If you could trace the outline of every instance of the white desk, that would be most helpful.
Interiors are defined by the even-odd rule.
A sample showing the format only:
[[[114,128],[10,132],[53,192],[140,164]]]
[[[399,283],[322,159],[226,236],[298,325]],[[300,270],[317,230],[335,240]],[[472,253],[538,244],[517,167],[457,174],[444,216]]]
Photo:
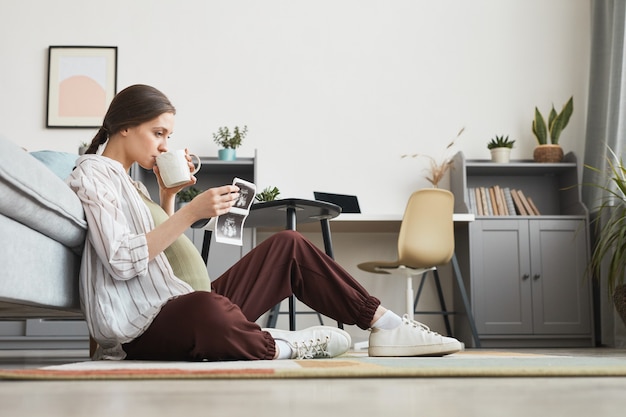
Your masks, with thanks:
[[[330,220],[332,232],[393,233],[398,233],[403,215],[401,214],[381,214],[341,213],[340,215]],[[465,223],[475,221],[475,215],[471,213],[454,213],[453,217],[454,223]],[[303,224],[298,226],[298,230],[304,232],[319,231],[319,226],[312,224]]]
[[[373,214],[351,213],[341,213],[340,215],[330,220],[334,222],[372,221],[401,221],[403,216],[402,214]],[[453,221],[463,222],[474,221],[475,219],[475,215],[471,213],[453,213]]]

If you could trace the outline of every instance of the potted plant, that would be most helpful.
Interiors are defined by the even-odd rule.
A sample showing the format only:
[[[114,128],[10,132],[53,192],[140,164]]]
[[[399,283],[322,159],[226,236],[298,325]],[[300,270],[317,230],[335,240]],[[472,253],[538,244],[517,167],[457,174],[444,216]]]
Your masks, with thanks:
[[[218,156],[220,160],[236,160],[236,150],[241,144],[247,133],[247,126],[244,126],[242,130],[236,125],[231,133],[228,127],[220,127],[217,133],[213,133],[214,142],[223,148],[218,150]]]
[[[178,208],[182,207],[202,192],[202,191],[197,188],[193,186],[190,186],[178,192],[177,197]]]
[[[625,325],[626,323],[626,281],[625,277],[626,269],[626,168],[621,160],[613,151],[609,150],[610,155],[607,159],[608,163],[607,173],[608,177],[605,185],[593,184],[603,190],[604,196],[598,209],[597,215],[592,223],[596,226],[597,238],[590,259],[589,265],[591,270],[597,277],[601,277],[600,272],[606,267],[608,293],[612,298],[616,309]],[[599,170],[586,166],[598,172]]]
[[[457,134],[457,135],[446,147],[444,157],[439,161],[432,156],[421,154],[415,154],[411,155],[412,158],[421,157],[427,157],[430,161],[430,175],[425,178],[432,184],[434,188],[438,188],[439,183],[443,178],[453,164],[453,157],[449,153],[455,144],[456,139],[462,134],[465,128],[462,128]],[[410,156],[405,154],[400,157],[404,158]]]
[[[510,158],[510,154],[516,140],[509,140],[509,137],[499,136],[496,135],[487,145],[487,148],[490,150],[491,154],[492,161],[498,163],[505,163],[509,162]]]
[[[549,114],[547,126],[542,115],[535,106],[535,117],[532,123],[532,131],[537,140],[538,144],[533,153],[534,160],[538,162],[560,162],[563,157],[563,151],[559,144],[559,139],[562,132],[567,125],[573,112],[573,95],[563,107],[561,112],[557,113],[553,105]]]
[[[90,145],[86,142],[81,142],[81,143],[78,149],[78,154],[81,155],[85,154],[89,146]]]
[[[258,193],[255,197],[256,200],[260,202],[273,201],[275,200],[280,193],[279,189],[276,187],[266,187],[262,192]]]

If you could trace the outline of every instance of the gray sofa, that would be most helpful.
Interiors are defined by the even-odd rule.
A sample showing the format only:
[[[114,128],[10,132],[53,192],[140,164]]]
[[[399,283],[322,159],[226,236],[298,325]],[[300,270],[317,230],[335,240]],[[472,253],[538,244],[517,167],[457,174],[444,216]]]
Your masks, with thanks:
[[[77,156],[68,153],[45,151],[29,153],[16,144],[0,136],[0,264],[2,268],[0,274],[0,319],[15,318],[50,318],[81,317],[78,289],[78,278],[81,252],[86,234],[86,224],[80,201],[63,180],[71,171]]]

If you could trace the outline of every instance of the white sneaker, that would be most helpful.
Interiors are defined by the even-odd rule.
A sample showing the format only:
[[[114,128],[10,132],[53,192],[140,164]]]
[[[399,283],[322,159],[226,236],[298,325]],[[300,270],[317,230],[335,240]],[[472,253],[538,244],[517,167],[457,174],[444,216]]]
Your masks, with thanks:
[[[425,325],[409,318],[408,315],[404,315],[400,326],[391,330],[372,328],[369,338],[369,345],[368,352],[369,356],[441,356],[457,352],[463,349],[462,344],[456,339],[444,336],[432,331]]]
[[[264,328],[263,330],[269,332],[275,340],[279,339],[288,343],[292,349],[292,359],[303,359],[330,358],[338,356],[348,351],[351,345],[351,338],[349,334],[341,329],[328,326],[316,326],[298,331],[290,331],[271,328]]]

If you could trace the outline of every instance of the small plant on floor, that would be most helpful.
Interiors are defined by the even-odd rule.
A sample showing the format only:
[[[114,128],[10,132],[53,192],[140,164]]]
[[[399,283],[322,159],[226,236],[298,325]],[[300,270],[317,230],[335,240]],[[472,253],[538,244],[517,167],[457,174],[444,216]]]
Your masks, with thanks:
[[[280,193],[279,189],[276,187],[266,187],[262,192],[258,193],[255,197],[256,200],[260,202],[274,201],[278,196]]]
[[[599,278],[605,273],[608,293],[613,299],[614,305],[622,320],[626,325],[626,166],[621,158],[613,150],[609,149],[609,155],[607,159],[607,168],[605,172],[593,167],[585,166],[601,175],[602,183],[589,185],[600,188],[604,195],[601,199],[600,205],[596,209],[596,216],[593,222],[596,228],[597,238],[590,258],[589,269]]]

